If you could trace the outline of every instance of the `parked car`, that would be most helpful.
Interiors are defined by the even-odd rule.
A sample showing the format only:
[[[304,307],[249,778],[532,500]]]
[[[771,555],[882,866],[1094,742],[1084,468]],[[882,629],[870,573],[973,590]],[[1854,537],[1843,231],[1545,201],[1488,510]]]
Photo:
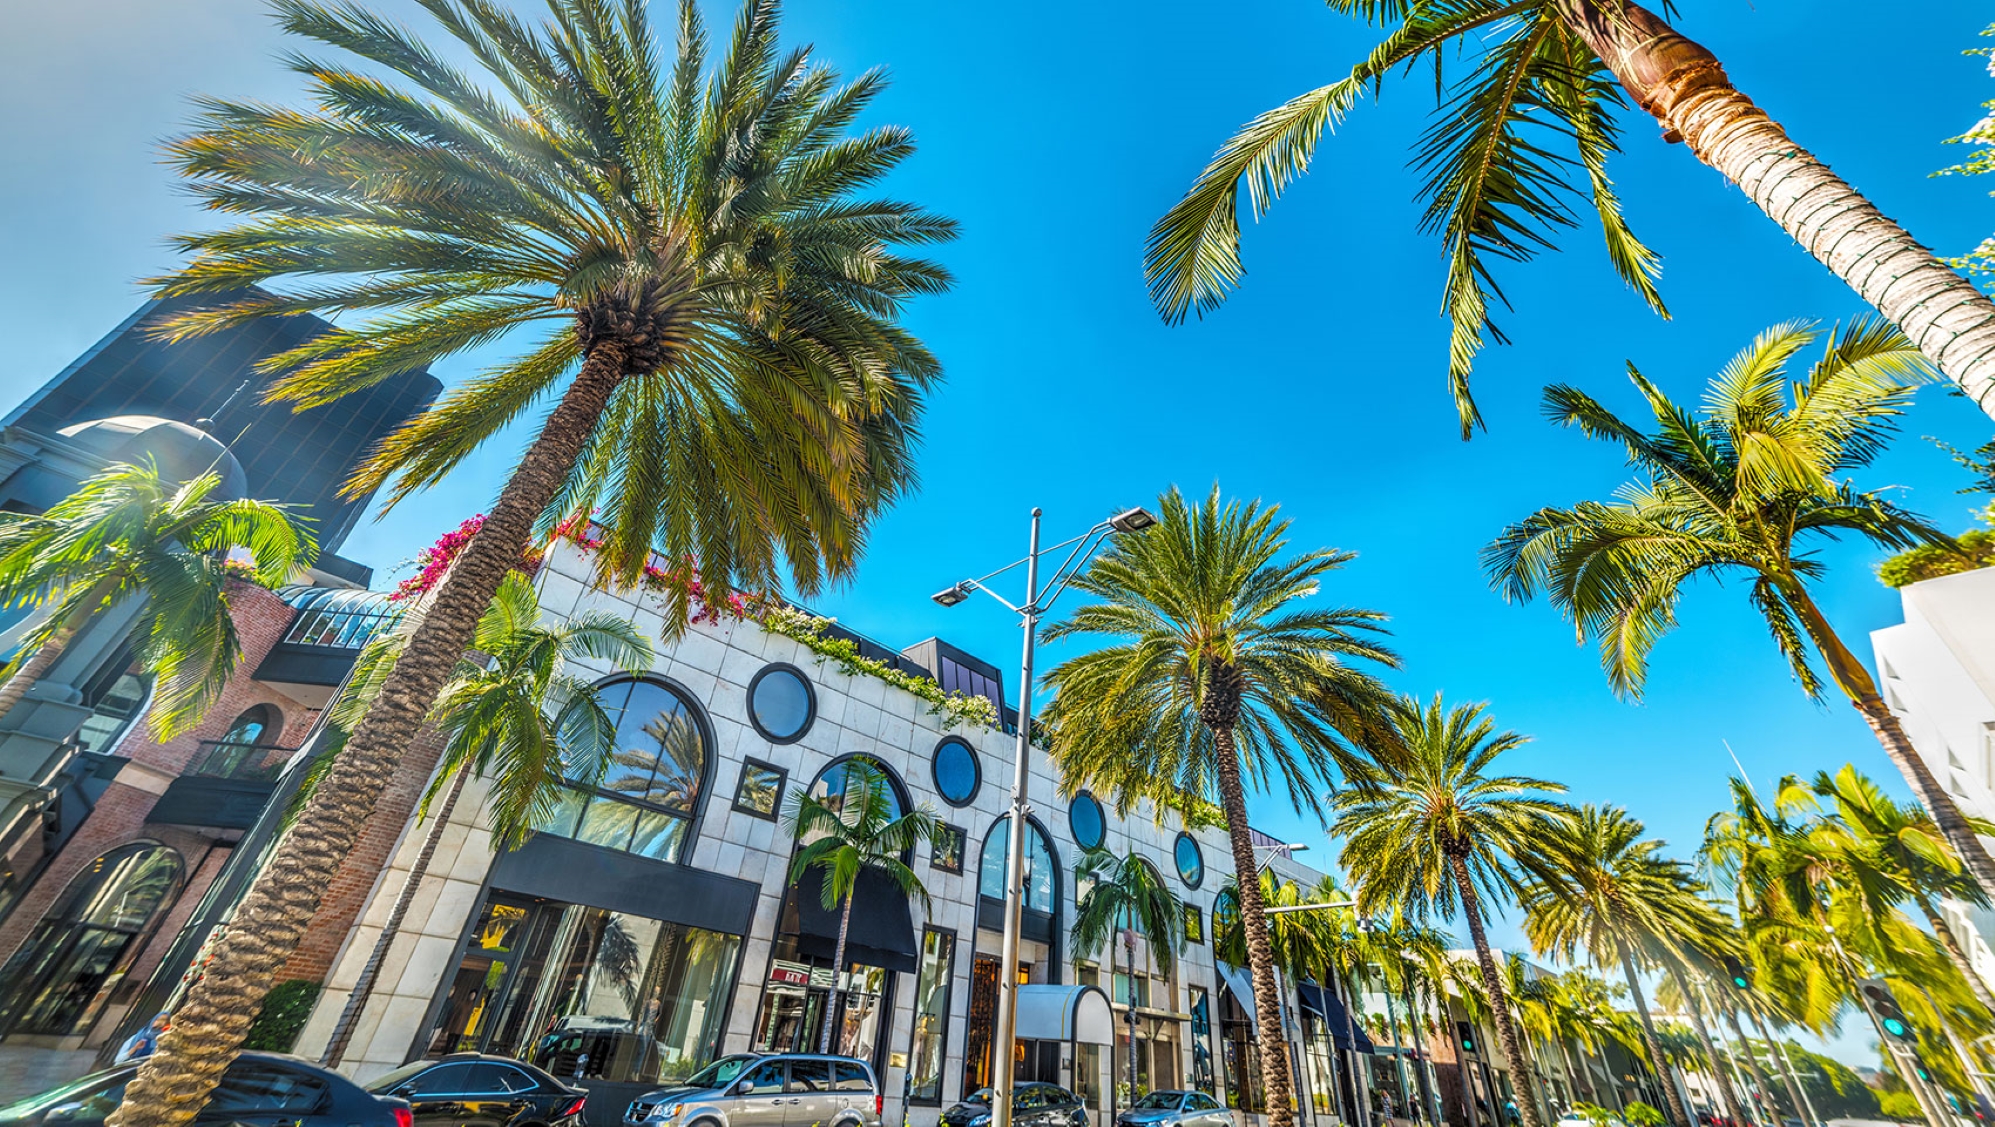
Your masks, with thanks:
[[[297,1057],[253,1051],[242,1053],[228,1068],[204,1109],[193,1119],[197,1127],[409,1127],[414,1123],[411,1106],[403,1099],[373,1095],[344,1077]],[[0,1127],[99,1127],[121,1102],[127,1086],[143,1063],[135,1061],[84,1078],[0,1108]]]
[[[630,1127],[880,1127],[884,1099],[871,1066],[854,1058],[816,1054],[782,1053],[778,1054],[738,1054],[717,1059],[681,1084],[644,1093],[628,1106],[623,1120]]]
[[[1012,1122],[1017,1127],[1088,1127],[1087,1112],[1080,1099],[1072,1092],[1053,1084],[1029,1082],[1014,1085]],[[991,1119],[991,1105],[995,1092],[986,1087],[977,1091],[945,1111],[940,1119],[949,1127],[987,1127]]]
[[[412,1107],[414,1127],[524,1127],[527,1123],[549,1127],[582,1127],[587,1091],[568,1086],[534,1065],[510,1058],[462,1052],[438,1059],[415,1062],[374,1079],[367,1087],[371,1093],[405,1099]]]
[[[1231,1127],[1233,1121],[1231,1113],[1213,1097],[1203,1092],[1180,1090],[1155,1090],[1143,1096],[1117,1115],[1116,1122],[1123,1127]]]

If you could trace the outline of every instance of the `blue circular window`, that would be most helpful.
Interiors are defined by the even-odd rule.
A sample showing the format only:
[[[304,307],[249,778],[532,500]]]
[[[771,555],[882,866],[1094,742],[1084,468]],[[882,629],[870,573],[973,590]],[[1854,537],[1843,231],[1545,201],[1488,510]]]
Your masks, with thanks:
[[[1070,830],[1077,844],[1085,851],[1101,848],[1105,840],[1106,819],[1103,809],[1097,800],[1087,791],[1083,790],[1076,795],[1070,804],[1069,815]]]
[[[767,666],[755,675],[748,686],[749,716],[752,724],[763,737],[772,743],[781,744],[795,742],[806,733],[814,720],[815,706],[814,693],[807,678],[795,666],[779,663]]]
[[[974,750],[959,737],[947,737],[937,746],[933,759],[934,781],[938,792],[951,806],[962,807],[973,801],[980,787],[981,779],[980,765]]]
[[[1181,832],[1177,837],[1174,848],[1174,858],[1179,876],[1188,887],[1196,889],[1202,884],[1204,869],[1202,854],[1196,841],[1187,832]]]

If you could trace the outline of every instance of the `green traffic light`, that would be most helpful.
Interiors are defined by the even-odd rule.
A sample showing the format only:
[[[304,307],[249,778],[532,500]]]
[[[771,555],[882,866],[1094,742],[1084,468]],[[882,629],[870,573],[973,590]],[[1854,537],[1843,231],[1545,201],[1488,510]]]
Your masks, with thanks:
[[[1887,1033],[1895,1037],[1906,1037],[1910,1028],[1900,1019],[1893,1017],[1886,1017],[1882,1023]]]
[[[1733,984],[1737,989],[1744,990],[1749,989],[1750,985],[1749,981],[1742,975],[1735,975],[1732,979]]]

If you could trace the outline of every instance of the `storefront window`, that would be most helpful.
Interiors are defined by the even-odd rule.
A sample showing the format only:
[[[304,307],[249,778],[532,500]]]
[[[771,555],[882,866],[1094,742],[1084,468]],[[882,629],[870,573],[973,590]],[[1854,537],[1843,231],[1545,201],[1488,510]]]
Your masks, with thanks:
[[[0,973],[0,981],[10,989],[0,1002],[0,1032],[68,1036],[84,1030],[106,982],[134,956],[164,907],[171,904],[180,890],[184,867],[178,851],[153,841],[130,844],[95,859],[70,882],[61,899]]]
[[[828,961],[799,953],[795,936],[782,936],[774,946],[769,981],[766,985],[752,1048],[756,1051],[815,1051],[820,1043],[821,1021],[829,1008],[834,1022],[831,1052],[880,1063],[880,1047],[890,1023],[892,974],[886,969],[854,963],[843,976],[833,976]],[[832,1007],[833,986],[840,987],[837,1007]]]
[[[1193,1042],[1193,1065],[1192,1086],[1199,1091],[1209,1094],[1215,1093],[1211,1042],[1212,1028],[1209,995],[1203,987],[1189,987],[1190,999],[1191,1034]]]
[[[712,1059],[724,1026],[739,942],[739,937],[598,908],[496,895],[485,909],[449,990],[428,1047],[431,1056],[458,1051],[481,1051],[528,1060],[560,1077],[648,1083],[682,1080]]]
[[[1220,1001],[1220,1029],[1227,1079],[1227,1106],[1258,1114],[1265,1109],[1265,1098],[1261,1084],[1257,1044],[1253,1023],[1244,1008],[1229,990],[1222,989]]]
[[[909,1098],[915,1102],[939,1106],[943,1070],[947,1049],[947,1023],[949,1017],[955,943],[954,933],[929,928],[924,930],[921,960],[914,1002],[914,1026],[910,1061]]]

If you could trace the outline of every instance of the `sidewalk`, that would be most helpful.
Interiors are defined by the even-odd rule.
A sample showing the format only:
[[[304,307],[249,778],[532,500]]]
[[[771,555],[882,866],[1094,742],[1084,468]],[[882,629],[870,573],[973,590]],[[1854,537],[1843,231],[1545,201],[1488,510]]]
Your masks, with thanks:
[[[96,1054],[95,1050],[68,1050],[0,1045],[0,1102],[8,1102],[31,1095],[80,1077],[91,1070]]]

